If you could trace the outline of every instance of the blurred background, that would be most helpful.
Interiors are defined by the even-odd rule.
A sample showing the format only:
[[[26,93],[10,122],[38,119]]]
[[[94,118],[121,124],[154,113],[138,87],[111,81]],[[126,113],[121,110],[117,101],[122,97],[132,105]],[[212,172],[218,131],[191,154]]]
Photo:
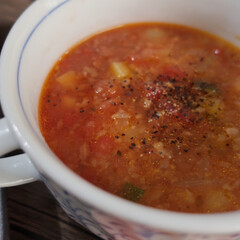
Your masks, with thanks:
[[[33,0],[0,0],[0,45],[1,47],[7,34],[12,25],[15,21],[18,16],[22,13]]]

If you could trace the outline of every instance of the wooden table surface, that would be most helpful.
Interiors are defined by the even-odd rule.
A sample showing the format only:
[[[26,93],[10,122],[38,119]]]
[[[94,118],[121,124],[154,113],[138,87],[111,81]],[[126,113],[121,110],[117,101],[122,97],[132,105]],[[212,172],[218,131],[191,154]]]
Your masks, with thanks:
[[[4,189],[1,193],[7,201],[4,210],[7,210],[8,222],[5,226],[9,233],[9,235],[6,230],[5,236],[0,236],[0,240],[101,240],[95,236],[72,220],[65,214],[43,183],[39,182],[35,182],[26,185]],[[15,20],[21,13],[33,0],[0,0],[0,47],[1,47],[8,32]],[[1,110],[0,112],[0,116],[2,116]]]
[[[101,240],[95,236],[69,218],[56,202],[45,186],[42,183],[38,182],[17,187],[9,188],[7,190],[7,202],[10,240]]]

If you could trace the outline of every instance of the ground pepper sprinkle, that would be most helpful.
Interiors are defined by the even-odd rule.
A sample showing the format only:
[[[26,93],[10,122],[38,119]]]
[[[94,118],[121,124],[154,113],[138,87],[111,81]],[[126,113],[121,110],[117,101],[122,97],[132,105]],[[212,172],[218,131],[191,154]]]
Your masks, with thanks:
[[[240,96],[240,51],[224,41],[195,29],[167,24],[148,23],[123,26],[92,37],[71,49],[57,62],[47,79],[40,97],[39,112],[39,122],[43,135],[52,151],[68,166],[79,175],[97,186],[126,199],[149,206],[173,211],[202,213],[232,211],[240,208],[239,172],[240,148],[240,110],[239,106]]]

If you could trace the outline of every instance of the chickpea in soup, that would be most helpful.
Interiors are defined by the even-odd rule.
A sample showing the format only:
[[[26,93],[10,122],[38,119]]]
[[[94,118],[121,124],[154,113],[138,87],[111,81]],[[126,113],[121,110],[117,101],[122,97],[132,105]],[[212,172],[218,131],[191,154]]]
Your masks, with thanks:
[[[155,23],[144,23],[124,26],[98,34],[75,46],[63,55],[50,72],[43,87],[39,104],[39,122],[43,136],[51,149],[68,167],[93,184],[111,193],[135,202],[156,208],[182,212],[205,213],[230,211],[240,209],[240,50],[219,38],[198,30],[178,25]]]

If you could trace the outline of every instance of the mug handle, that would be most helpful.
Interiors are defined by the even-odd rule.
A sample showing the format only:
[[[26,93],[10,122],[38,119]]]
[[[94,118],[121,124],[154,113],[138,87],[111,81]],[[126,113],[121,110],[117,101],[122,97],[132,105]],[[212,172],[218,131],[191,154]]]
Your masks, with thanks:
[[[19,185],[27,183],[34,181],[39,180],[39,175],[28,156],[24,154],[14,156],[10,157],[0,158],[0,187],[7,187]],[[19,148],[19,145],[12,131],[6,118],[2,118],[0,121],[0,156],[10,152]]]

